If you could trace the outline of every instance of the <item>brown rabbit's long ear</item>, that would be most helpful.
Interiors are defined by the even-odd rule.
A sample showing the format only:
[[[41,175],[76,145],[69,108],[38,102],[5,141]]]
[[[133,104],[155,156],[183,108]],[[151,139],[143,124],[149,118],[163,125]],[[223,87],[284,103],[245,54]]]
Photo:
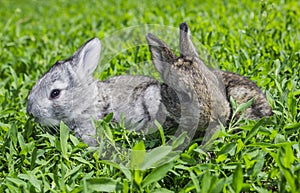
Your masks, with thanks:
[[[170,73],[169,72],[170,67],[176,58],[175,54],[171,51],[171,50],[165,43],[154,36],[153,34],[149,33],[148,33],[146,37],[152,57],[152,60],[156,68],[160,74],[164,77],[165,77],[166,73]]]
[[[190,32],[187,24],[185,23],[181,23],[180,26],[180,52],[181,56],[182,56],[198,57],[199,56],[197,51],[191,39]]]
[[[100,57],[101,47],[101,43],[99,39],[97,38],[93,38],[85,43],[84,45],[79,48],[73,56],[72,58],[73,62],[73,66],[78,74],[83,77],[92,76],[93,73],[97,67]]]

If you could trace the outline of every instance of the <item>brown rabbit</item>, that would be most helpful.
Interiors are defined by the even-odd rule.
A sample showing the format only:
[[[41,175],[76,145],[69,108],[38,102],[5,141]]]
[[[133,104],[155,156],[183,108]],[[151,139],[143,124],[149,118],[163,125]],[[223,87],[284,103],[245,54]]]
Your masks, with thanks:
[[[170,48],[162,41],[151,34],[147,34],[147,41],[152,55],[152,59],[164,82],[173,88],[178,93],[182,92],[182,88],[190,88],[186,93],[197,98],[197,104],[199,111],[199,123],[198,123],[196,136],[201,136],[205,135],[204,141],[207,141],[215,131],[219,129],[219,123],[226,124],[231,117],[232,112],[229,101],[231,95],[238,105],[247,102],[251,99],[254,98],[252,105],[247,109],[245,111],[244,115],[249,118],[254,119],[272,115],[272,110],[261,90],[257,86],[257,85],[245,77],[233,73],[217,70],[209,69],[200,58],[198,53],[191,40],[189,29],[187,23],[182,23],[180,26],[180,56],[177,58]]]

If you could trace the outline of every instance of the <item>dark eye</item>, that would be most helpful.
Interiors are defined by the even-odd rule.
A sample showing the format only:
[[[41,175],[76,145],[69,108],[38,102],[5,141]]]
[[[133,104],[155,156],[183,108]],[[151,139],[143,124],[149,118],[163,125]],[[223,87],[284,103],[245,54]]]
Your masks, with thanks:
[[[59,97],[61,90],[57,89],[53,89],[50,94],[50,99],[55,99]]]

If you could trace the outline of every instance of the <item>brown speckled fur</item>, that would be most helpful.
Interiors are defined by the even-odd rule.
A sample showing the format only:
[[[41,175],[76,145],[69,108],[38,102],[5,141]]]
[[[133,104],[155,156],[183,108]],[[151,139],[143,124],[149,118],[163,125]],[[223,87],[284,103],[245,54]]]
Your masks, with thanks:
[[[174,53],[168,47],[165,43],[151,34],[147,34],[147,39],[155,66],[160,73],[164,81],[171,86],[178,92],[185,90],[181,88],[189,88],[191,89],[186,89],[187,95],[195,95],[198,101],[199,115],[199,122],[196,137],[204,136],[204,142],[208,140],[219,128],[219,123],[227,124],[231,117],[232,112],[229,101],[230,96],[239,104],[245,103],[254,98],[253,104],[246,110],[244,115],[251,119],[257,119],[266,116],[272,115],[272,110],[261,90],[260,90],[256,84],[247,78],[230,72],[209,69],[200,58],[197,51],[190,38],[190,33],[186,23],[182,23],[180,26],[180,56],[176,58]]]

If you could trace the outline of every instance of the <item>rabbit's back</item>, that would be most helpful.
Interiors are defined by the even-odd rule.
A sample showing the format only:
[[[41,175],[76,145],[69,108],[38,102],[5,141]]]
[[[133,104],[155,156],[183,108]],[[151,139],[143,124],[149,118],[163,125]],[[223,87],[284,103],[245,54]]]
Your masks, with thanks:
[[[105,99],[106,107],[105,111],[108,113],[113,112],[114,118],[118,123],[124,116],[129,127],[133,127],[137,130],[144,129],[149,127],[153,127],[154,120],[163,121],[165,108],[161,103],[161,87],[160,83],[156,80],[152,78],[145,76],[131,76],[118,76],[110,78],[103,82],[98,82],[99,93],[104,93],[104,95],[99,95],[98,103],[102,103]]]
[[[254,98],[254,100],[251,106],[245,110],[245,116],[252,119],[256,119],[261,118],[265,116],[271,116],[272,114],[272,109],[269,104],[265,96],[258,86],[256,84],[246,77],[233,73],[219,70],[214,70],[214,73],[221,77],[223,83],[226,89],[226,94],[229,101],[230,96],[233,98],[238,105],[247,102],[253,98]]]

